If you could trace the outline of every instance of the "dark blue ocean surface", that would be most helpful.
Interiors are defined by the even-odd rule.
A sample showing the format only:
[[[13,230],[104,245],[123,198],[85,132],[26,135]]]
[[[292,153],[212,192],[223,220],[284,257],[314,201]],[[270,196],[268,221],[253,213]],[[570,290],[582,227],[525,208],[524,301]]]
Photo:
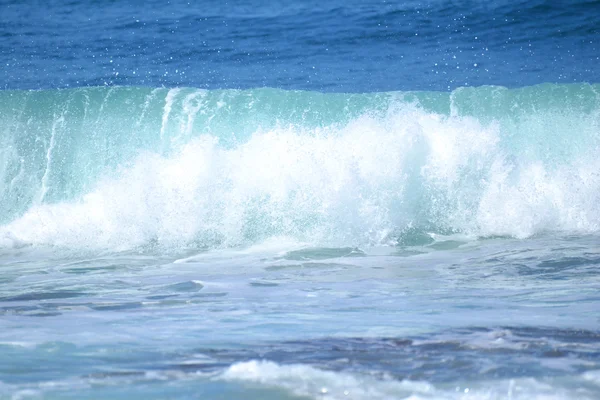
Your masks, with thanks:
[[[428,0],[420,1],[259,1],[127,1],[0,1],[0,88],[28,89],[106,85],[183,86],[202,88],[243,88],[270,87],[326,91],[361,92],[400,90],[447,90],[462,86],[499,85],[514,87],[544,83],[597,82],[600,59],[600,2],[592,0],[554,1],[507,1]]]

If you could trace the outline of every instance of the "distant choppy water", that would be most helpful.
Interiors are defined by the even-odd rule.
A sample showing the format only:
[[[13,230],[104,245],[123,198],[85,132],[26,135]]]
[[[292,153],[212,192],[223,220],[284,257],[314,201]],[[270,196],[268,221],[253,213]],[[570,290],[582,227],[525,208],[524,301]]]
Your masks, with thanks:
[[[432,1],[394,3],[240,2],[58,2],[30,3],[0,1],[0,140],[0,399],[64,398],[413,399],[598,399],[600,394],[600,88],[598,81],[600,3]]]

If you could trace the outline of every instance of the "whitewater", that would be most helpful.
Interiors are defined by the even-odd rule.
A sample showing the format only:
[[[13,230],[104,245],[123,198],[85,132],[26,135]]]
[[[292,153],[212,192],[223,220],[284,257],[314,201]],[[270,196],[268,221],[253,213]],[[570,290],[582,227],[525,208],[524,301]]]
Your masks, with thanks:
[[[44,245],[79,249],[126,250],[147,246],[169,249],[231,247],[255,244],[273,237],[284,236],[317,246],[354,246],[391,245],[434,240],[436,235],[460,234],[471,239],[501,236],[523,238],[550,232],[589,234],[599,231],[600,178],[598,161],[600,114],[599,85],[542,85],[520,89],[496,87],[462,88],[449,93],[429,92],[400,92],[344,95],[270,89],[210,91],[193,89],[93,88],[44,91],[7,91],[2,93],[4,129],[0,175],[3,223],[0,233],[3,246]]]
[[[0,396],[11,398],[158,398],[491,399],[594,399],[600,395],[598,318],[600,199],[600,87],[596,84],[544,84],[514,89],[496,86],[459,88],[451,92],[326,93],[275,89],[211,90],[188,88],[99,87],[33,91],[0,91],[1,146],[0,159],[0,258],[3,273],[0,279]]]

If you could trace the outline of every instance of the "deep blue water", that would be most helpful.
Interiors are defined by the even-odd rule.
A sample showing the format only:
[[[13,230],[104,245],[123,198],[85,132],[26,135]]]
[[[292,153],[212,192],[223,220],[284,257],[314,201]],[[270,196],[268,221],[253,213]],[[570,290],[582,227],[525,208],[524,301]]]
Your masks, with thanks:
[[[27,2],[3,0],[0,6],[0,86],[6,89],[28,89],[106,85],[183,86],[214,89],[268,87],[343,92],[364,92],[402,90],[447,90],[462,86],[498,85],[517,87],[549,82],[565,83],[598,81],[600,6],[598,1],[458,1],[440,0],[418,1],[271,1],[132,1],[128,2],[94,1],[87,2],[69,1]]]
[[[600,399],[600,103],[600,1],[407,1],[403,2],[315,1],[12,1],[0,0],[0,399],[511,399]]]

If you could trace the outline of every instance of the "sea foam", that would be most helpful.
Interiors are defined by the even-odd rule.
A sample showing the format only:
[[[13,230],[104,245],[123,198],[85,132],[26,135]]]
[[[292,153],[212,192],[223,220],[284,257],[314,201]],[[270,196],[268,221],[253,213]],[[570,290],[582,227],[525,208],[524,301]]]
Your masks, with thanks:
[[[4,140],[14,143],[4,149],[1,172],[5,213],[15,214],[0,228],[1,246],[11,243],[122,250],[141,247],[181,248],[247,246],[273,237],[286,237],[315,245],[354,246],[410,243],[412,236],[460,233],[471,237],[505,236],[526,237],[547,232],[592,233],[600,229],[600,160],[596,156],[599,149],[599,110],[592,96],[584,105],[571,100],[570,110],[543,99],[539,93],[521,93],[522,98],[503,88],[456,91],[441,100],[440,94],[376,94],[356,102],[351,95],[330,95],[279,91],[252,93],[223,91],[218,96],[208,91],[167,91],[161,109],[148,101],[159,101],[157,91],[147,92],[137,107],[144,116],[154,109],[158,120],[153,129],[143,128],[138,114],[129,119],[115,110],[108,115],[115,120],[109,123],[100,118],[120,95],[123,101],[135,97],[129,92],[105,92],[96,110],[80,109],[80,124],[90,119],[89,113],[96,113],[96,125],[82,125],[97,130],[89,133],[70,121],[74,101],[82,93],[74,92],[62,99],[62,112],[54,112],[45,146],[27,148],[30,142],[15,143],[19,135],[4,135]],[[101,155],[105,164],[76,169],[84,164],[87,153],[98,162]],[[489,109],[495,101],[498,107],[515,102],[515,111]],[[329,102],[339,107],[335,113],[318,108]],[[472,97],[479,94],[482,108],[474,110]],[[255,121],[261,111],[264,114],[272,113],[262,123]],[[275,99],[259,107],[256,103],[274,95]],[[23,172],[38,160],[37,172]],[[91,149],[76,143],[84,139],[94,146]],[[243,134],[229,136],[227,133],[239,127]],[[288,102],[273,112],[276,100]],[[25,160],[18,155],[28,151],[33,159]],[[17,128],[26,129],[28,124],[14,123]],[[535,94],[546,102],[530,99]]]

